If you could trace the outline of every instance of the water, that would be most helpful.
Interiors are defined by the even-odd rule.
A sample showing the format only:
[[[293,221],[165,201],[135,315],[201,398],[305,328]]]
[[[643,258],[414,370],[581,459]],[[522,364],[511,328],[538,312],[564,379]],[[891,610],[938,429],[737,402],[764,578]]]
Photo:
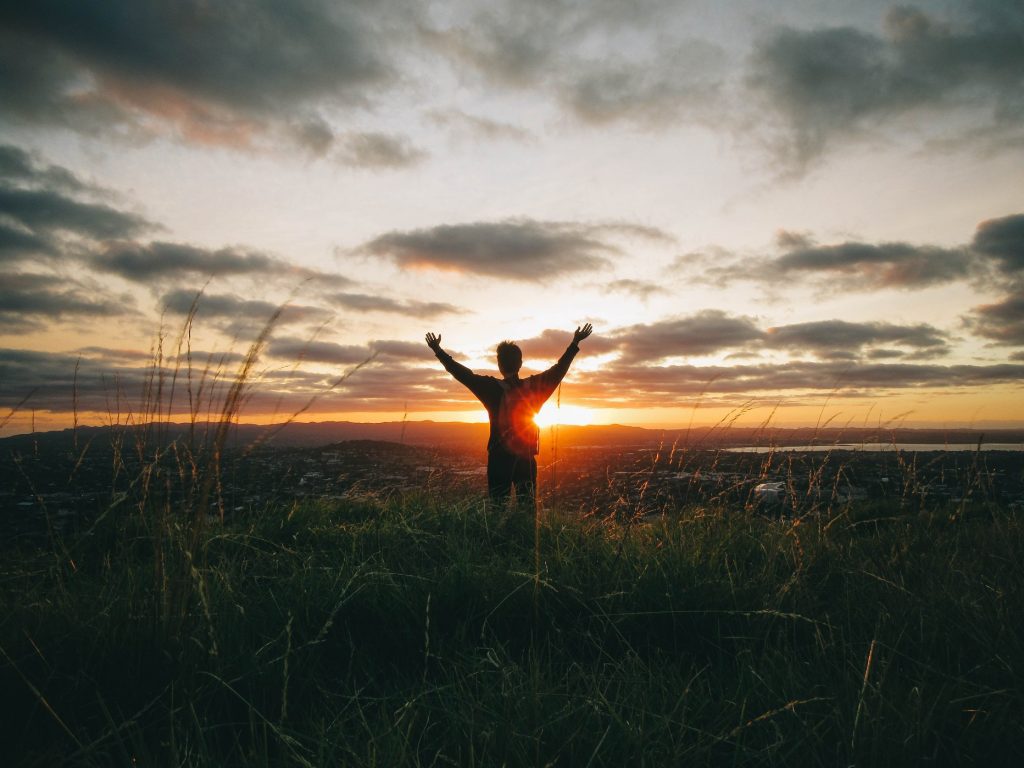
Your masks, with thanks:
[[[722,449],[729,452],[747,453],[790,452],[825,452],[838,450],[853,451],[903,451],[918,452],[941,451],[977,451],[978,443],[872,443],[839,443],[785,446],[742,446]],[[982,451],[1024,451],[1024,442],[1012,443],[983,443],[980,447]]]

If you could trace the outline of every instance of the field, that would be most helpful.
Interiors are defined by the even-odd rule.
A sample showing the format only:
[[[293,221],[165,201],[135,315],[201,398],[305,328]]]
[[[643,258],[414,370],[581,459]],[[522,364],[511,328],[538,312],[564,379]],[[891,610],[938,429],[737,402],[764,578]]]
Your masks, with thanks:
[[[275,503],[223,521],[206,513],[217,493],[215,462],[189,461],[172,448],[122,482],[107,508],[82,530],[5,544],[0,567],[1,764],[15,766],[87,765],[619,766],[628,765],[1019,765],[1024,758],[1024,533],[1017,513],[995,501],[928,505],[853,501],[815,513],[778,515],[708,503],[669,504],[654,512],[547,507],[538,515],[486,508],[475,492],[455,489]]]

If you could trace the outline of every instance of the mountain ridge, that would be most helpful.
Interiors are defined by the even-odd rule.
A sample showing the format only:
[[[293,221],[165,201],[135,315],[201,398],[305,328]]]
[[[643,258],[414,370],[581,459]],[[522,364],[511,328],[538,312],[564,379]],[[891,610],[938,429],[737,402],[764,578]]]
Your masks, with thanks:
[[[710,448],[761,445],[789,446],[811,444],[827,445],[837,443],[927,443],[965,445],[982,443],[1024,443],[1024,429],[974,429],[847,427],[838,428],[739,426],[678,429],[613,425],[562,425],[542,429],[542,442],[549,446],[555,441],[561,446],[669,445]],[[234,423],[229,429],[226,445],[233,447],[265,445],[272,447],[315,447],[352,440],[376,440],[409,445],[485,447],[488,431],[487,423],[422,421],[362,422],[343,421],[299,422],[266,425]],[[0,439],[0,449],[43,444],[57,447],[101,439],[129,436],[138,439],[164,441],[192,439],[201,443],[211,440],[218,422],[151,422],[139,425],[89,426],[9,436]]]

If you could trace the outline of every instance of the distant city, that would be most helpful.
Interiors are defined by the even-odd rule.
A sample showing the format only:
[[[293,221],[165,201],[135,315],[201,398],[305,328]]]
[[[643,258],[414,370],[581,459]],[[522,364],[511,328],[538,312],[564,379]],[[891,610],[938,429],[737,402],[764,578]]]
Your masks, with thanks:
[[[177,425],[152,425],[146,430],[84,429],[0,439],[0,533],[8,537],[34,537],[77,530],[103,514],[128,514],[141,498],[160,498],[169,510],[204,497],[211,521],[251,515],[284,503],[391,497],[418,493],[437,494],[446,499],[482,499],[485,488],[485,425],[431,425],[433,436],[449,437],[434,445],[361,438],[316,445],[296,445],[263,428],[263,442],[249,433],[245,443],[235,433],[202,497],[202,466],[212,466],[208,430],[186,430]],[[735,447],[736,438],[754,436],[731,433],[722,445],[686,443],[680,436],[627,428],[563,428],[546,432],[539,464],[540,502],[545,506],[622,519],[640,518],[694,502],[725,510],[756,510],[779,515],[832,514],[852,502],[875,501],[907,510],[948,504],[952,509],[989,501],[1019,509],[1024,503],[1024,451],[982,449],[988,444],[978,436],[962,435],[960,443],[921,443],[936,436],[913,432],[916,450],[901,450],[895,441],[885,450],[856,450],[850,435],[836,448],[796,430],[785,435],[797,448],[762,443]],[[1000,434],[997,446],[1015,446],[1014,434]],[[406,428],[406,436],[429,431],[420,423]],[[362,425],[393,432],[397,425]],[[877,440],[861,444],[878,448]]]

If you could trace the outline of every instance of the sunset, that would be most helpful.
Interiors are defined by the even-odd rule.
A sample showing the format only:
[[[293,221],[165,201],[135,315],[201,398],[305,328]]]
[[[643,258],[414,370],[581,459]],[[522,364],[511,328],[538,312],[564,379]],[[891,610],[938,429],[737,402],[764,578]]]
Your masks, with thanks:
[[[0,346],[0,406],[8,410],[3,435],[71,424],[75,398],[82,423],[110,423],[115,380],[124,407],[137,410],[157,339],[175,345],[198,295],[189,341],[192,361],[220,360],[228,378],[277,309],[242,419],[263,423],[303,409],[303,420],[479,420],[473,400],[434,365],[422,333],[438,331],[455,357],[478,372],[495,372],[494,346],[504,338],[518,341],[533,372],[551,365],[577,324],[592,322],[596,333],[561,388],[561,413],[571,420],[673,427],[715,421],[741,410],[743,421],[810,425],[819,420],[966,427],[1019,426],[1024,420],[1021,276],[1024,235],[1021,15],[1014,3],[970,2],[914,7],[873,3],[643,3],[626,7],[614,3],[256,4],[244,11],[235,6],[43,3],[3,11]],[[335,389],[332,381],[369,360]]]
[[[1017,0],[60,0],[0,3],[0,691],[0,766],[800,766],[1024,765],[1024,585],[1024,2]]]

